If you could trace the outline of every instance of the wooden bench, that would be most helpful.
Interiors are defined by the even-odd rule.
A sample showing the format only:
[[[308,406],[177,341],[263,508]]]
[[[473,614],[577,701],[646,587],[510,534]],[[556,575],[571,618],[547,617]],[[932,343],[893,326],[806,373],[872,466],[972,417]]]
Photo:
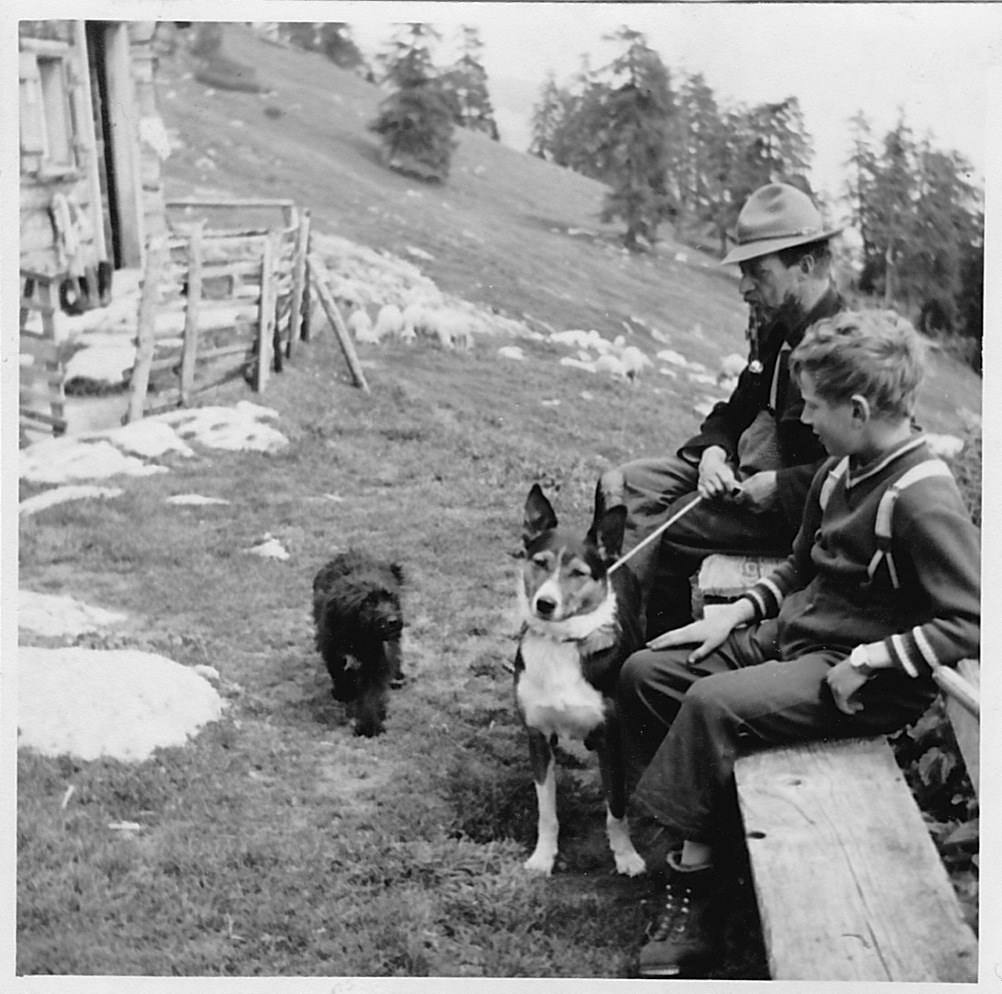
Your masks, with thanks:
[[[978,940],[964,920],[955,891],[887,740],[879,738],[796,745],[762,750],[738,758],[735,777],[771,976],[776,980],[829,981],[977,982]],[[956,671],[942,669],[936,674],[971,782],[979,790],[979,669],[976,661],[965,660]],[[736,557],[710,557],[717,560],[701,571],[699,583],[708,603],[725,598],[720,591],[739,576],[751,577],[755,570]]]

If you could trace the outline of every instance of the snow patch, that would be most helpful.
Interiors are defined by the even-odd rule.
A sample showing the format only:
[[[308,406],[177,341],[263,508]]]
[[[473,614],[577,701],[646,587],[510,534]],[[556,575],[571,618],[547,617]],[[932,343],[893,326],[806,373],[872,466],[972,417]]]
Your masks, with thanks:
[[[166,467],[147,464],[135,457],[124,454],[107,440],[88,442],[66,437],[40,441],[20,451],[20,477],[34,482],[59,484],[71,480],[97,479],[118,475],[144,476],[168,471]]]
[[[228,505],[230,502],[224,499],[210,497],[192,493],[186,494],[173,495],[165,499],[166,503],[174,505],[189,505],[193,506],[212,505]]]
[[[73,500],[92,497],[107,498],[118,496],[124,493],[122,489],[83,484],[76,484],[57,487],[43,492],[21,501],[19,505],[19,514],[27,517],[49,507]]]
[[[127,615],[85,604],[69,596],[38,593],[20,588],[18,592],[18,629],[38,635],[53,637],[74,636],[95,631],[127,620]]]
[[[130,344],[103,344],[85,347],[71,356],[66,365],[64,380],[68,383],[78,379],[109,385],[117,385],[124,382],[126,372],[132,370],[135,364],[136,350],[135,346]]]
[[[215,690],[200,674],[161,655],[131,650],[102,651],[77,647],[54,649],[20,647],[18,653],[18,744],[50,756],[70,754],[86,761],[105,757],[134,762],[148,759],[156,748],[184,745],[202,726],[221,717],[224,703]]]
[[[255,546],[245,550],[248,554],[252,554],[267,558],[273,558],[281,560],[287,560],[291,557],[288,552],[282,545],[280,541],[269,534],[266,534],[262,542]]]
[[[126,452],[147,458],[156,458],[168,452],[176,452],[185,457],[191,457],[195,455],[194,451],[178,437],[169,425],[147,419],[143,419],[117,428],[87,436],[89,438],[104,438]]]

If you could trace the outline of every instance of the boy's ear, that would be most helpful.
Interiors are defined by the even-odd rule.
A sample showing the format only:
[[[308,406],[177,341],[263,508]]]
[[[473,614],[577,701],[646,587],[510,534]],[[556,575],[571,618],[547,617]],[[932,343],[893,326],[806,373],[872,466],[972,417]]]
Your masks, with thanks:
[[[859,394],[853,394],[850,400],[852,407],[852,413],[853,419],[864,424],[868,422],[873,416],[873,411],[869,401],[863,396]]]
[[[530,491],[525,504],[522,536],[524,545],[528,546],[532,541],[544,532],[557,528],[557,519],[551,504],[543,493],[541,488],[537,482]]]

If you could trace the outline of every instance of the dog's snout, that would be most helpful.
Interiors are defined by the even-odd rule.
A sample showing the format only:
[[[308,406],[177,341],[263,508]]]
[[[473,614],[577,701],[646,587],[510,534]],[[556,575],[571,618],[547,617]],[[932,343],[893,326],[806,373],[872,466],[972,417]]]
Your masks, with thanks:
[[[535,603],[535,611],[542,617],[551,617],[557,608],[557,602],[553,598],[546,596],[537,596]]]

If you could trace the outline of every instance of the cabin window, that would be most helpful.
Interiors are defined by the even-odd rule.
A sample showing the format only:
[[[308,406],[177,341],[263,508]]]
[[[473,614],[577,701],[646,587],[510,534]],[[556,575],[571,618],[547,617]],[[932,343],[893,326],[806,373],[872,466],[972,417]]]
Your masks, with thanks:
[[[21,149],[23,154],[36,157],[37,171],[45,173],[62,173],[73,171],[77,166],[74,145],[74,130],[70,99],[70,81],[67,51],[54,50],[56,43],[49,43],[44,51],[21,51],[20,56],[20,123]]]

